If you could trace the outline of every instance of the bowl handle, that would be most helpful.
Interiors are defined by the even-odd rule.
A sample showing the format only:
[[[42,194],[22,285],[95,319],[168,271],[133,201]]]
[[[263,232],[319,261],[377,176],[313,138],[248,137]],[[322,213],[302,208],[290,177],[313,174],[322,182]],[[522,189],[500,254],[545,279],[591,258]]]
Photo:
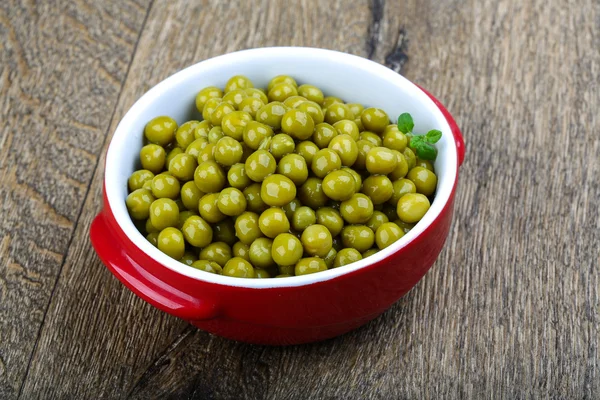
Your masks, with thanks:
[[[130,257],[120,244],[117,236],[110,227],[103,212],[100,212],[93,221],[90,230],[90,239],[100,259],[117,278],[137,295],[159,309],[188,321],[214,319],[218,314],[216,306],[208,301],[201,301],[159,279]]]
[[[452,116],[441,102],[434,97],[433,95],[423,88],[421,86],[417,85],[426,95],[428,95],[435,104],[440,110],[446,119],[451,129],[455,142],[457,151],[458,159],[458,165],[461,166],[464,160],[466,150],[463,137],[461,132],[453,117]]]

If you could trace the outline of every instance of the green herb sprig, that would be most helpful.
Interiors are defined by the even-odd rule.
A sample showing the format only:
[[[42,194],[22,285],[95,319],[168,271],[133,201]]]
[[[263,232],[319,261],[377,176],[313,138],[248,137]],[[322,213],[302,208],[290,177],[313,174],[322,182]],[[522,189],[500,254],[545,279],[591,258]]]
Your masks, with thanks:
[[[403,113],[398,118],[398,129],[409,137],[410,141],[410,146],[415,152],[418,157],[425,160],[435,160],[438,153],[437,148],[433,145],[436,143],[442,138],[442,132],[438,130],[431,130],[423,135],[418,135],[413,133],[414,123],[412,117],[409,113]]]

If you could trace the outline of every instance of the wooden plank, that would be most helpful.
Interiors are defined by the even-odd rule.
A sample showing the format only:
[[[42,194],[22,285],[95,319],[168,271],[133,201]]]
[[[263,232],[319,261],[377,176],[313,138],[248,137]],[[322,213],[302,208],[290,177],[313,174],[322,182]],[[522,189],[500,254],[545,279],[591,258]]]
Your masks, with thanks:
[[[101,207],[102,170],[96,170],[91,187],[41,335],[21,397],[63,398],[68,397],[116,398],[125,395],[151,364],[188,325],[152,308],[126,290],[99,262],[90,245],[87,233],[92,219]],[[299,1],[290,6],[286,1],[273,2],[265,0],[255,3],[241,1],[236,8],[218,1],[196,3],[184,1],[155,3],[152,7],[109,131],[113,132],[119,120],[136,99],[152,86],[176,71],[200,60],[226,52],[253,47],[291,44],[328,47],[364,55],[366,31],[369,23],[368,5],[364,1],[356,4],[341,0],[317,6],[312,2]],[[223,341],[223,345],[235,349],[240,345]]]
[[[16,398],[25,376],[40,329],[102,148],[108,126],[145,14],[144,7],[131,2],[98,2],[83,0],[72,2],[42,2],[38,4],[10,0],[0,2],[0,283],[0,399]]]
[[[469,397],[532,398],[595,398],[600,396],[600,286],[599,275],[600,211],[599,119],[600,93],[597,82],[600,54],[590,50],[600,48],[600,5],[591,0],[563,1],[420,1],[397,2],[378,0],[350,4],[300,1],[292,6],[264,1],[235,11],[214,1],[192,6],[185,1],[154,4],[115,115],[120,116],[148,87],[186,65],[206,57],[241,48],[278,44],[314,45],[348,51],[388,63],[437,95],[449,107],[462,127],[469,148],[457,196],[455,223],[443,253],[429,274],[388,312],[363,328],[339,338],[311,345],[276,348],[244,345],[213,337],[152,309],[123,288],[97,261],[86,238],[87,229],[101,202],[101,170],[96,172],[23,391],[23,397],[166,398],[442,398]],[[197,16],[198,24],[185,23],[191,16]]]

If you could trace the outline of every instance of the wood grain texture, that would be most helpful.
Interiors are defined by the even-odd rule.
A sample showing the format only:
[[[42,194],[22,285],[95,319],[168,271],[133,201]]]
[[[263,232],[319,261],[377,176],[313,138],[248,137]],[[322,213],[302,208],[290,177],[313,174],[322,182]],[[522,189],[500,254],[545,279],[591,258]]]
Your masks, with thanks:
[[[92,251],[86,234],[92,219],[101,207],[101,169],[96,169],[43,326],[22,393],[22,398],[246,398],[250,399],[355,398],[600,398],[600,137],[600,85],[600,4],[592,0],[404,1],[266,1],[230,3],[208,1],[195,4],[183,1],[153,3],[115,111],[109,134],[133,102],[150,87],[177,70],[211,56],[243,48],[287,44],[331,48],[358,54],[388,65],[429,90],[445,103],[462,127],[468,150],[457,194],[455,222],[443,252],[431,271],[412,291],[378,319],[347,335],[317,344],[276,348],[245,345],[213,337],[154,309],[130,293],[107,272]],[[9,238],[0,241],[0,255],[12,244]],[[12,370],[0,361],[0,377]],[[55,191],[47,188],[41,194],[51,197]]]
[[[101,151],[106,132],[145,13],[138,5],[127,2],[100,3],[85,0],[74,2],[30,2],[0,1],[0,291],[0,399],[11,399],[16,397],[23,382],[38,335]]]

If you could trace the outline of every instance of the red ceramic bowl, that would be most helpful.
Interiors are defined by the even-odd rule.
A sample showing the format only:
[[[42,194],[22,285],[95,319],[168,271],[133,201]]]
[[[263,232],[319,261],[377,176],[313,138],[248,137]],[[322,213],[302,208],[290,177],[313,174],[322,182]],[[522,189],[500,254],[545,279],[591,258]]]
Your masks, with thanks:
[[[204,61],[175,74],[157,85],[136,102],[119,124],[109,147],[106,159],[104,189],[104,207],[91,226],[91,240],[101,260],[118,279],[140,297],[158,308],[183,319],[210,333],[245,342],[276,345],[312,342],[336,336],[358,327],[379,315],[410,290],[426,273],[440,253],[450,228],[459,166],[464,156],[463,139],[453,119],[443,106],[425,91],[394,72],[374,62],[355,56],[327,50],[308,48],[262,48],[232,53]],[[402,111],[413,114],[417,133],[439,128],[444,134],[438,145],[439,155],[435,163],[438,179],[437,194],[428,213],[411,231],[394,244],[372,256],[353,264],[315,274],[281,279],[243,279],[205,273],[171,259],[148,242],[136,229],[126,210],[127,178],[136,169],[145,123],[157,115],[170,115],[180,123],[189,119],[199,119],[194,104],[195,95],[203,87],[213,85],[223,87],[228,78],[237,74],[247,75],[258,87],[265,87],[271,77],[287,73],[302,82],[314,84],[330,95],[338,96],[347,101],[383,108],[394,120]]]

